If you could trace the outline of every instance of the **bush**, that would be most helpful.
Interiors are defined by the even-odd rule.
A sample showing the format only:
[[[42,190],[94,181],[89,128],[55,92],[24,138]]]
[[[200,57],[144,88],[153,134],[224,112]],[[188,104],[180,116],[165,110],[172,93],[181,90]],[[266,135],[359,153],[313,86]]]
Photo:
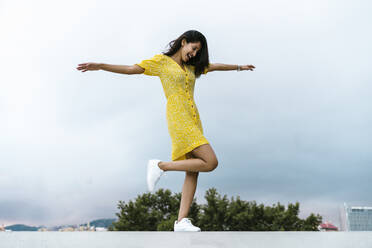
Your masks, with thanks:
[[[318,231],[317,227],[322,222],[322,218],[319,214],[315,215],[312,212],[309,217],[305,219],[301,219],[298,217],[300,205],[298,201],[294,204],[289,203],[287,209],[278,202],[272,206],[265,206],[254,201],[242,201],[238,195],[235,200],[233,196],[230,201],[225,194],[223,198],[214,187],[206,191],[205,198],[207,203],[199,206],[194,198],[190,208],[188,218],[191,218],[193,224],[199,227],[204,231]],[[127,203],[123,201],[119,201],[118,206],[120,212],[116,214],[118,218],[118,222],[113,222],[112,231],[173,231],[174,220],[177,220],[181,197],[181,193],[172,194],[170,190],[159,189],[155,194],[147,193],[138,195],[136,199]]]

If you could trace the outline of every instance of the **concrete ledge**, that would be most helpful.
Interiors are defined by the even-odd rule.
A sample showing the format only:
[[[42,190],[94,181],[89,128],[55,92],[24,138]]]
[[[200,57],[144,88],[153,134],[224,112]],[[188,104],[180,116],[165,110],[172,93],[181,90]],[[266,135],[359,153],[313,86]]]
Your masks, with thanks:
[[[159,248],[165,248],[170,247],[175,248],[213,248],[231,247],[234,248],[246,247],[253,248],[311,248],[372,248],[372,231],[364,232],[201,232],[197,233],[163,232],[0,232],[0,247],[3,248],[106,248],[138,248],[142,247]]]

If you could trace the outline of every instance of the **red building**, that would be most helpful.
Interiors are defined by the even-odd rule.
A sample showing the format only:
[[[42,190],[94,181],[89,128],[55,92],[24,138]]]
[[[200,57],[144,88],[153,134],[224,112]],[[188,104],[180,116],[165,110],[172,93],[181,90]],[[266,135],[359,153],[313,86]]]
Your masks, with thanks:
[[[338,228],[332,224],[328,222],[327,222],[320,224],[318,227],[319,230],[322,231],[338,231]]]

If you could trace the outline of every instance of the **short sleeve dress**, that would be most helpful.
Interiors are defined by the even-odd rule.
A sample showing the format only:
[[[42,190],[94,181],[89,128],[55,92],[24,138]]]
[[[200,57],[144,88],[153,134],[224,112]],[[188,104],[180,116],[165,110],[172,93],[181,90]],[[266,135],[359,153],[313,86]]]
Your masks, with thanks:
[[[139,63],[135,64],[145,69],[144,75],[157,76],[160,78],[167,101],[166,108],[166,116],[168,127],[168,131],[171,137],[172,149],[171,155],[172,161],[182,160],[186,159],[186,154],[201,145],[209,143],[203,134],[203,130],[198,110],[195,104],[194,99],[195,73],[194,74],[195,67],[191,65],[185,65],[183,70],[179,64],[170,57],[163,54],[157,54],[149,59],[143,60]],[[207,68],[203,73],[203,74],[207,74]]]

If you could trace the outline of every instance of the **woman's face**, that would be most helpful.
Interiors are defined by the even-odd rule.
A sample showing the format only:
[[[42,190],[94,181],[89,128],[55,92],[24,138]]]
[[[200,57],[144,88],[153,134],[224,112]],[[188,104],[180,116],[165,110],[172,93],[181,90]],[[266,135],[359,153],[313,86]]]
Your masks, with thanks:
[[[195,57],[197,53],[198,53],[201,48],[201,44],[198,40],[198,42],[191,42],[187,43],[185,39],[182,42],[181,53],[181,57],[184,63],[185,62],[186,62],[193,57]]]

